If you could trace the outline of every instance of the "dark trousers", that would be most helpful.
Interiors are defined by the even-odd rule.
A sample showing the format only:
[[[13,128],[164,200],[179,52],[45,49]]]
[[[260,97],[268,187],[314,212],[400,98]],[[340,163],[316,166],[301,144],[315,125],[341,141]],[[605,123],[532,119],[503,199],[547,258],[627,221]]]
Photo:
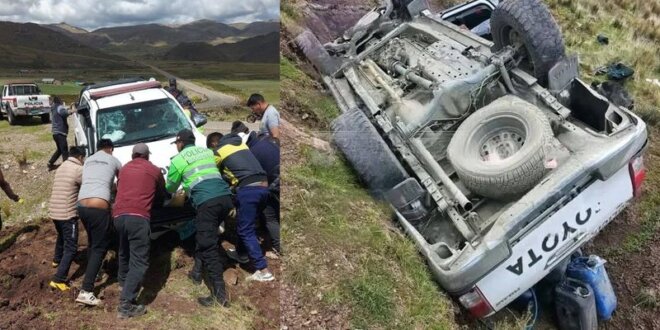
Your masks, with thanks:
[[[220,223],[225,220],[232,206],[232,202],[230,196],[220,196],[206,201],[199,206],[196,211],[196,257],[200,257],[212,283],[216,281],[222,281],[222,275],[224,270],[225,258],[219,254],[218,239],[218,227]]]
[[[90,292],[94,290],[94,283],[108,249],[110,222],[110,210],[78,206],[78,213],[87,233],[88,239],[87,266],[82,286],[82,290]]]
[[[126,215],[115,218],[114,223],[119,239],[118,258],[118,281],[122,289],[120,300],[125,301],[134,302],[137,297],[140,287],[149,264],[150,234],[151,233],[149,221],[145,218],[134,216]]]
[[[237,195],[237,231],[240,239],[239,246],[239,252],[247,250],[248,255],[257,270],[267,268],[267,264],[260,246],[256,233],[256,222],[259,215],[263,212],[267,202],[269,192],[266,187],[252,186],[238,188]]]
[[[67,136],[60,134],[53,134],[53,139],[56,145],[56,150],[51,157],[48,164],[54,164],[61,155],[64,162],[68,157],[68,151]]]
[[[78,229],[77,218],[73,218],[68,220],[53,220],[56,230],[58,235],[55,248],[53,261],[59,264],[55,276],[53,277],[53,281],[63,283],[67,281],[69,270],[77,251],[78,243]]]
[[[271,240],[273,249],[278,252],[281,252],[280,239],[280,206],[278,193],[270,192],[266,205],[263,211],[263,218]]]

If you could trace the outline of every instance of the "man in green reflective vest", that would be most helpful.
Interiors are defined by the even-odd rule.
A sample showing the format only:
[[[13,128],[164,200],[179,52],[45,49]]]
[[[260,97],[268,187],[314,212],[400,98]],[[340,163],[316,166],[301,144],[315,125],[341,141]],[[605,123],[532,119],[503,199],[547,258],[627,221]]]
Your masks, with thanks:
[[[215,163],[213,152],[209,149],[195,146],[195,138],[192,131],[185,129],[179,132],[174,143],[179,153],[172,158],[167,177],[166,189],[170,192],[175,192],[181,183],[191,199],[196,212],[196,234],[197,252],[200,256],[209,276],[211,296],[197,299],[202,306],[210,306],[216,303],[226,307],[228,303],[226,296],[223,275],[224,265],[219,253],[218,244],[218,227],[220,222],[224,221],[232,207],[231,193],[229,187],[222,178],[220,173]]]

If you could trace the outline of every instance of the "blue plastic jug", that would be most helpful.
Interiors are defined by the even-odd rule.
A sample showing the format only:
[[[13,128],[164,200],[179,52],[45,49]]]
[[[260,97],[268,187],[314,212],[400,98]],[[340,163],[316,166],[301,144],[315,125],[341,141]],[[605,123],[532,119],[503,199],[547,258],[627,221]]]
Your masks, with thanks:
[[[617,305],[617,299],[610,281],[604,266],[605,260],[595,255],[591,255],[588,257],[578,257],[571,261],[567,268],[567,276],[584,282],[590,285],[594,292],[595,299],[598,318],[602,320],[609,320]]]

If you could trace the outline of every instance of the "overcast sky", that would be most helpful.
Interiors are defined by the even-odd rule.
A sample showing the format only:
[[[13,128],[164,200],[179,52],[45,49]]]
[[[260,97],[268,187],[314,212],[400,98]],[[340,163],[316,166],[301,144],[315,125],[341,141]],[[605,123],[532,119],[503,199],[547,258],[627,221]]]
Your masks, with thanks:
[[[91,30],[102,27],[151,23],[170,24],[181,24],[201,19],[209,19],[225,23],[248,22],[279,19],[279,0],[0,0],[0,21],[31,22],[42,24],[65,22],[69,24]]]

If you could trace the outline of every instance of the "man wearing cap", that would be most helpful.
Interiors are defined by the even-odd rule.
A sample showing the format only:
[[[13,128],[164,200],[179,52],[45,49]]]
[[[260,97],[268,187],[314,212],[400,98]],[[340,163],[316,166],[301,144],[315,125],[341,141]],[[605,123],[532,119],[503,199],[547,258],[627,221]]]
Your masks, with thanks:
[[[119,238],[118,269],[118,282],[122,289],[118,311],[118,318],[122,319],[142,315],[147,312],[145,306],[136,304],[136,300],[138,292],[148,266],[148,262],[150,243],[150,226],[149,222],[152,206],[162,202],[165,193],[164,188],[165,183],[160,169],[149,161],[149,147],[142,142],[133,147],[131,160],[120,170],[117,185],[117,193],[113,210],[114,224]]]
[[[112,155],[114,148],[112,141],[108,139],[100,139],[97,144],[97,152],[88,158],[83,166],[82,177],[82,183],[78,197],[78,203],[77,207],[78,213],[87,233],[88,241],[87,265],[81,291],[77,297],[76,302],[96,307],[100,302],[93,294],[94,283],[108,248],[111,219],[110,204],[111,192],[115,178],[121,168],[121,162]]]
[[[195,138],[191,130],[185,129],[178,133],[175,142],[179,154],[172,158],[168,173],[166,187],[169,192],[175,192],[181,184],[190,197],[197,214],[195,220],[197,249],[196,254],[200,254],[204,266],[209,276],[210,282],[211,296],[197,299],[202,306],[210,306],[216,303],[226,307],[228,303],[225,291],[225,286],[223,278],[224,262],[221,258],[218,248],[218,226],[227,216],[232,206],[229,187],[223,180],[215,162],[213,152],[206,148],[195,146]]]

